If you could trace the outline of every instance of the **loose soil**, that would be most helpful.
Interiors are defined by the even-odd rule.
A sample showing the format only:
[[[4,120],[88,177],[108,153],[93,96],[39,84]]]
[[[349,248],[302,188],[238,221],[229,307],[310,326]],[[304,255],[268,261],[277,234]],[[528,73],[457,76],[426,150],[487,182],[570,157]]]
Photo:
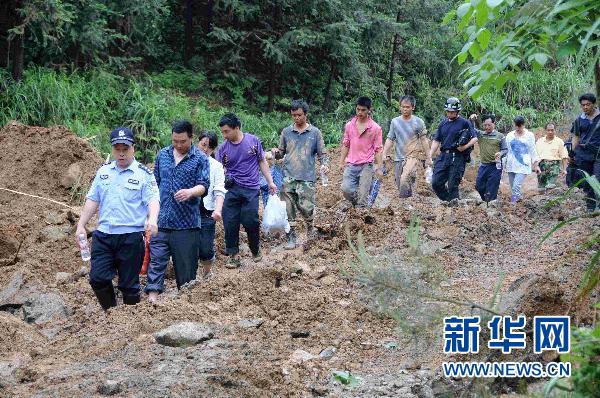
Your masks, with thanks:
[[[387,176],[373,209],[348,209],[340,193],[341,173],[332,169],[329,187],[318,186],[316,221],[320,237],[293,251],[283,251],[284,237],[268,237],[263,240],[264,261],[253,264],[247,246],[243,244],[244,264],[238,271],[223,268],[222,230],[218,234],[220,252],[213,278],[177,292],[173,278],[167,279],[167,290],[157,307],[143,301],[134,307],[121,305],[103,313],[90,289],[73,235],[81,201],[102,159],[87,143],[63,127],[39,128],[11,122],[0,131],[0,187],[53,199],[72,208],[0,189],[0,300],[15,290],[58,293],[74,314],[38,325],[25,322],[18,306],[0,305],[0,396],[83,397],[107,394],[106,382],[111,379],[118,387],[112,393],[123,397],[202,396],[218,397],[235,396],[245,397],[376,396],[415,397],[440,395],[431,382],[439,378],[438,369],[444,359],[440,345],[423,347],[416,353],[391,317],[377,313],[363,287],[343,272],[354,257],[348,245],[347,230],[353,240],[361,230],[366,251],[376,264],[386,261],[400,265],[408,252],[406,232],[413,214],[420,218],[422,250],[437,261],[446,276],[446,295],[488,305],[500,272],[505,274],[501,287],[502,304],[513,313],[536,314],[571,314],[576,325],[591,322],[590,300],[575,304],[573,298],[589,254],[578,248],[599,224],[589,219],[560,231],[538,248],[541,238],[557,223],[583,211],[582,193],[575,194],[560,206],[546,211],[543,205],[565,188],[539,195],[534,175],[526,178],[526,199],[516,207],[509,205],[506,181],[501,186],[501,209],[495,211],[477,203],[474,188],[476,165],[468,167],[461,189],[461,197],[473,199],[458,207],[443,206],[423,179],[423,170],[419,170],[416,195],[408,199],[398,199],[391,174]],[[151,334],[179,321],[199,321],[212,327],[216,338],[187,349],[157,345]],[[333,380],[333,370],[348,370],[363,380],[358,387],[348,388]],[[291,354],[300,349],[316,356],[328,346],[337,349],[331,359],[293,360]],[[239,320],[262,319],[259,328],[240,327]],[[338,152],[333,150],[332,159],[337,160]],[[597,291],[591,302],[599,301]],[[442,326],[431,333],[441,334]]]

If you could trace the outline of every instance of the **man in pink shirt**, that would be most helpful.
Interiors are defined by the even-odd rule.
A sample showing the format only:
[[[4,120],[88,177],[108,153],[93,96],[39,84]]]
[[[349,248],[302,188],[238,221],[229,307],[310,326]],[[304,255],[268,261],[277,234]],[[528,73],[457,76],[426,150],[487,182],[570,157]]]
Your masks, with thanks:
[[[342,190],[345,198],[351,202],[353,206],[366,207],[374,172],[378,178],[383,178],[382,141],[382,129],[370,116],[372,103],[369,97],[359,97],[356,103],[356,116],[345,125],[340,158],[340,170],[343,174]],[[376,165],[372,165],[375,159]]]

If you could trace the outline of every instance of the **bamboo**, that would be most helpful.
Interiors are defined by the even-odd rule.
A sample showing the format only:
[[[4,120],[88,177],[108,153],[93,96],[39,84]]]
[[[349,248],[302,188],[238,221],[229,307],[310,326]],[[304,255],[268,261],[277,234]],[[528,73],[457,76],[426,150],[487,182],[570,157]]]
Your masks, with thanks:
[[[55,203],[73,210],[73,207],[61,202],[55,200],[40,196],[30,194],[5,188],[0,187],[0,190],[2,190],[17,194],[35,198],[44,200]]]

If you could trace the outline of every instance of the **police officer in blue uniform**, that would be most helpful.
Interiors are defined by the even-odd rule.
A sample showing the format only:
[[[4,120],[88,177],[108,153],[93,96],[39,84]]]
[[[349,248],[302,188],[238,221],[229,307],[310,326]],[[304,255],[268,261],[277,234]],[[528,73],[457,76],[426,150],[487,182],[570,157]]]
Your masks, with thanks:
[[[144,229],[154,235],[158,232],[157,221],[159,210],[159,193],[153,173],[146,167],[134,159],[134,134],[129,128],[121,127],[111,132],[112,155],[115,160],[100,167],[90,188],[77,226],[76,235],[86,234],[85,226],[99,208],[98,225],[92,236],[91,263],[89,282],[103,310],[116,306],[116,298],[112,280],[116,273],[119,277],[118,288],[123,294],[123,303],[133,305],[140,301],[139,273],[143,262],[144,252]]]
[[[470,156],[470,150],[477,141],[476,135],[470,122],[458,115],[462,108],[459,98],[453,97],[448,98],[444,107],[447,118],[441,122],[434,136],[430,151],[430,157],[431,159],[439,148],[441,152],[436,161],[432,177],[432,187],[438,198],[444,201],[450,201],[459,197],[459,185],[461,181],[465,170],[466,164]]]

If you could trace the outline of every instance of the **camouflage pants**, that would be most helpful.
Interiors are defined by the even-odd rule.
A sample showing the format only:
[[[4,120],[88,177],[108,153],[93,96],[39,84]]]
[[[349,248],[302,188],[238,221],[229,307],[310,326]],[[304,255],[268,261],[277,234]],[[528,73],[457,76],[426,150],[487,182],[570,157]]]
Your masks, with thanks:
[[[314,214],[315,202],[315,182],[298,180],[285,176],[283,184],[283,190],[281,196],[286,203],[287,214],[290,225],[293,228],[296,224],[296,216],[298,211],[307,223],[312,224]]]
[[[560,160],[556,160],[552,161],[548,160],[542,160],[539,164],[541,171],[540,175],[538,177],[538,188],[545,188],[551,184],[556,184],[556,180],[560,172]]]

